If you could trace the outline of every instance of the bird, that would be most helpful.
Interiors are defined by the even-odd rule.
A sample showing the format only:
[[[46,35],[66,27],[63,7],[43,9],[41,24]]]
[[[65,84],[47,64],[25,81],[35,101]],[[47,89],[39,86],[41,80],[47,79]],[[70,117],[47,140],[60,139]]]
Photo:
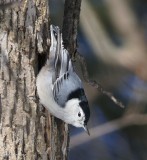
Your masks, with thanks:
[[[74,70],[70,56],[68,51],[64,47],[63,43],[62,34],[59,27],[58,26],[50,25],[51,44],[50,49],[49,58],[48,58],[46,63],[41,69],[37,77],[36,83],[37,91],[40,101],[41,104],[54,116],[60,119],[66,123],[72,125],[76,127],[81,127],[90,135],[87,125],[88,122],[90,117],[90,111],[88,101],[84,90],[83,85],[81,80]]]

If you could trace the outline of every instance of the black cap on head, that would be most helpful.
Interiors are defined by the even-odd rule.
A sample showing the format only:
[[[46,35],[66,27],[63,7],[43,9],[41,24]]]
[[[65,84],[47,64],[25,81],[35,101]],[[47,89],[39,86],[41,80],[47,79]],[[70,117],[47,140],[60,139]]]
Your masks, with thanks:
[[[79,104],[83,111],[85,115],[85,118],[84,125],[87,125],[87,123],[90,117],[90,111],[87,99],[85,95],[84,89],[83,88],[79,88],[74,91],[72,92],[71,93],[68,97],[67,100],[73,99],[74,98],[78,98],[81,102]]]
[[[88,103],[88,101],[81,101],[79,104],[85,114],[85,118],[84,125],[87,125],[88,120],[89,122],[90,115],[90,111]]]

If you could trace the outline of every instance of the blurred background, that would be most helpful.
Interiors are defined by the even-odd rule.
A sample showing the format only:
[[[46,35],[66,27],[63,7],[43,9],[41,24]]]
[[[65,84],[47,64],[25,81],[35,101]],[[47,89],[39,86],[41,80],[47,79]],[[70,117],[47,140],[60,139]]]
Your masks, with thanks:
[[[121,101],[125,105],[124,109],[118,106],[106,96],[101,94],[94,88],[89,86],[85,83],[85,89],[89,102],[91,113],[91,117],[88,125],[91,135],[89,136],[81,129],[70,127],[70,137],[71,135],[69,158],[71,160],[147,160],[147,0],[83,0],[82,3],[79,29],[78,34],[78,51],[86,58],[90,79],[94,79],[102,85],[104,89],[110,92]],[[61,27],[62,26],[64,2],[59,0],[50,1],[50,5],[51,23],[52,23]]]

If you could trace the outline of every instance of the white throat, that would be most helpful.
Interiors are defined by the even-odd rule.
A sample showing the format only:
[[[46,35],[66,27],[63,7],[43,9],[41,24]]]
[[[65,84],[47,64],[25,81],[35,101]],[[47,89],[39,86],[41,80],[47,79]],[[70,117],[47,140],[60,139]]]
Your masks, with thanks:
[[[75,117],[79,110],[79,102],[81,102],[77,99],[71,99],[73,100],[69,100],[66,104],[65,107],[63,107],[59,106],[56,102],[53,107],[50,107],[49,112],[54,115],[58,118],[63,120],[64,121],[69,124],[74,124],[75,122]]]

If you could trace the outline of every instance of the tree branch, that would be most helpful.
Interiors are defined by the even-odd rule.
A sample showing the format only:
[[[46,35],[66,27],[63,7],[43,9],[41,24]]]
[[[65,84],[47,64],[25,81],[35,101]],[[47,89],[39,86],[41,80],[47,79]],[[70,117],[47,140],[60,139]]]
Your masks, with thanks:
[[[122,103],[122,102],[118,100],[118,99],[113,96],[113,94],[107,91],[105,91],[103,87],[98,83],[94,80],[91,80],[90,81],[89,76],[86,64],[85,58],[79,53],[77,54],[76,54],[78,58],[82,65],[81,64],[83,72],[83,76],[85,80],[89,85],[94,87],[95,88],[101,93],[104,95],[105,95],[111,99],[114,103],[122,108],[126,108],[125,107]]]
[[[84,133],[82,133],[72,137],[71,140],[71,146],[69,146],[73,148],[81,144],[89,142],[92,140],[101,136],[103,136],[107,134],[115,131],[128,126],[135,125],[147,125],[147,115],[145,114],[136,113],[132,113],[132,114],[125,116],[124,116],[121,118],[105,123],[94,128],[90,129],[90,135],[88,138],[87,135]]]
[[[75,52],[76,51],[77,45],[77,31],[79,22],[80,10],[81,4],[81,0],[65,0],[64,16],[63,23],[62,34],[63,32],[63,40],[64,46],[69,52],[73,57]]]
[[[146,70],[143,68],[146,68],[146,51],[147,49],[144,42],[143,33],[141,29],[137,23],[136,17],[131,9],[128,5],[128,1],[112,0],[105,0],[104,2],[109,11],[109,17],[111,18],[113,25],[114,25],[124,41],[123,45],[120,47],[116,46],[112,41],[108,35],[99,17],[94,11],[94,10],[88,2],[87,0],[84,0],[82,4],[82,8],[81,17],[80,23],[82,27],[82,31],[84,32],[86,37],[88,41],[92,47],[96,56],[100,58],[107,63],[119,66],[122,66],[134,72],[139,76],[145,80],[147,79],[147,77]]]

